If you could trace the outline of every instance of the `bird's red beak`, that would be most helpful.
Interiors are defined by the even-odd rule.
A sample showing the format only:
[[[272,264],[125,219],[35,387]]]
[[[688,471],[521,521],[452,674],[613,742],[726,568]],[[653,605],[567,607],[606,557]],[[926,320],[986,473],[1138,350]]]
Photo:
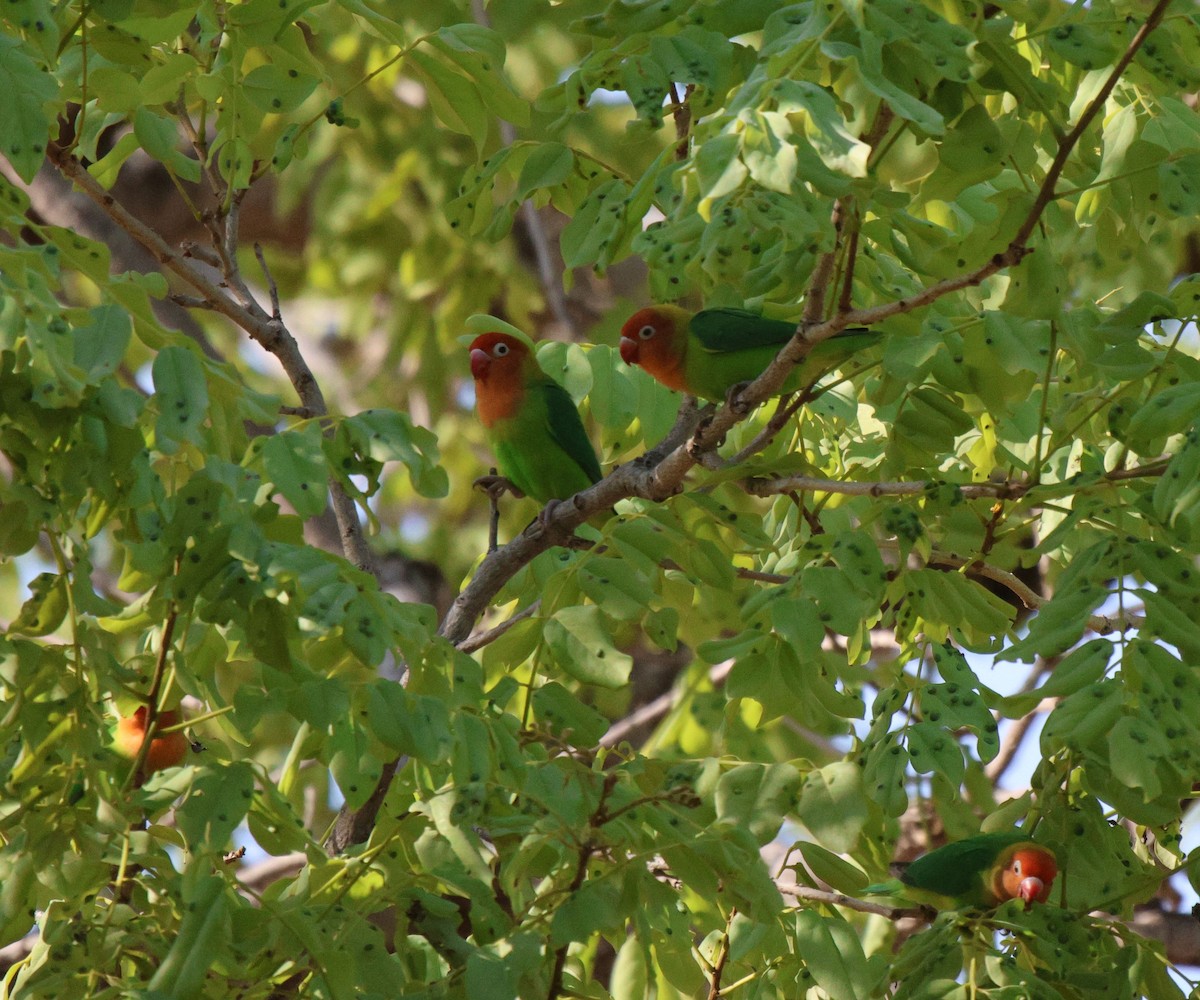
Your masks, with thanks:
[[[1042,879],[1035,876],[1030,876],[1023,879],[1019,885],[1018,894],[1025,904],[1027,910],[1034,901],[1043,901],[1047,892],[1046,886]]]
[[[620,355],[625,364],[634,365],[638,364],[639,358],[639,345],[638,341],[622,335],[619,345]]]
[[[477,348],[470,351],[470,368],[473,378],[479,380],[484,378],[490,365],[491,359],[489,355],[482,349]]]

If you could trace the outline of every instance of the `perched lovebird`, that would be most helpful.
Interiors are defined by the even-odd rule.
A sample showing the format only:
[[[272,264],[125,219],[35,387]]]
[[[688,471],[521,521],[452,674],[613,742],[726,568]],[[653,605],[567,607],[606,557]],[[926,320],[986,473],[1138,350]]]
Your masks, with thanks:
[[[1034,901],[1046,902],[1058,870],[1054,853],[1046,847],[1035,843],[1022,831],[1014,830],[978,835],[945,845],[916,859],[905,867],[899,878],[866,887],[864,894],[901,896],[937,909],[990,908],[1012,899],[1022,899],[1028,908]]]
[[[673,305],[659,305],[638,310],[623,324],[619,348],[622,359],[629,365],[638,365],[664,386],[714,402],[723,402],[732,387],[752,380],[760,375],[796,331],[796,323],[766,318],[743,309],[715,308],[693,313]],[[782,391],[790,391],[815,381],[819,376],[873,342],[879,335],[863,328],[848,329],[814,347],[787,379]]]
[[[552,500],[564,500],[601,479],[601,468],[575,405],[565,389],[543,371],[536,358],[532,340],[506,324],[506,331],[495,330],[478,335],[470,344],[470,368],[475,381],[476,408],[501,474],[519,491],[544,504]]]
[[[189,744],[182,730],[163,734],[164,729],[178,725],[183,720],[179,710],[167,710],[157,714],[156,731],[145,760],[143,769],[145,776],[162,769],[179,765],[185,757]],[[118,754],[130,761],[136,760],[146,735],[147,707],[143,705],[138,707],[132,716],[120,718],[115,731],[114,747]]]

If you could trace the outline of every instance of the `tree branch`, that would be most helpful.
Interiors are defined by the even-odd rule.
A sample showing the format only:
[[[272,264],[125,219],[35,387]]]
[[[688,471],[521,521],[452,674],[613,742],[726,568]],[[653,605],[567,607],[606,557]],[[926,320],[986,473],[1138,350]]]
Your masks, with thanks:
[[[230,261],[230,270],[225,275],[226,281],[239,293],[239,302],[190,264],[180,252],[170,247],[157,233],[134,216],[93,178],[77,157],[53,142],[48,144],[47,156],[63,175],[96,204],[122,229],[148,250],[160,264],[196,291],[214,310],[230,319],[266,351],[276,357],[307,411],[324,417],[328,412],[322,392],[297,343],[281,320],[267,314],[248,291],[230,257],[236,248],[237,215],[235,203],[226,221],[225,245],[219,247]],[[329,483],[333,509],[338,522],[344,554],[359,568],[371,572],[372,558],[353,502],[339,481],[331,476]]]
[[[798,474],[775,477],[754,477],[746,480],[743,485],[747,492],[762,497],[805,491],[856,496],[920,496],[942,487],[954,487],[964,499],[993,498],[1004,500],[1017,500],[1028,497],[1031,504],[1036,505],[1040,496],[1058,497],[1066,489],[1079,493],[1090,487],[1134,479],[1160,477],[1165,473],[1169,460],[1163,460],[1128,469],[1117,469],[1099,476],[1078,475],[1062,482],[1047,484],[1008,480],[1000,482],[958,484],[943,480],[893,481],[866,481],[830,479]]]

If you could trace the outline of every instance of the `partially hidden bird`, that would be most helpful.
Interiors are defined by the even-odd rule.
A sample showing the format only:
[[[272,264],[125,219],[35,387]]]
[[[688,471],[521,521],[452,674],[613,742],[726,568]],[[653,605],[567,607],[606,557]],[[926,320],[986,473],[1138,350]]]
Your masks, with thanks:
[[[1028,909],[1033,902],[1046,902],[1058,871],[1055,854],[1048,847],[1033,842],[1025,831],[1013,830],[981,834],[947,844],[918,858],[905,866],[899,878],[866,887],[863,894],[899,896],[937,909],[992,908],[1011,899],[1021,899]]]
[[[178,725],[183,720],[179,710],[160,711],[156,717],[155,732],[144,761],[143,774],[148,775],[159,770],[181,764],[186,754],[189,744],[182,730],[166,733],[162,730]],[[146,705],[140,705],[131,716],[119,718],[114,737],[114,748],[119,755],[131,762],[137,758],[146,736],[148,711]]]
[[[797,323],[768,318],[743,309],[713,308],[693,313],[675,305],[658,305],[637,310],[622,326],[619,350],[625,363],[639,366],[664,386],[713,402],[723,402],[732,388],[758,377],[796,332]],[[801,363],[791,372],[780,392],[788,392],[809,384],[873,342],[879,335],[864,328],[851,328],[815,345]]]
[[[502,328],[480,333],[470,344],[470,369],[474,379],[477,412],[501,474],[522,493],[542,503],[567,498],[599,481],[602,475],[597,456],[583,426],[579,413],[568,392],[542,369],[535,355],[533,341],[514,327],[493,321]]]

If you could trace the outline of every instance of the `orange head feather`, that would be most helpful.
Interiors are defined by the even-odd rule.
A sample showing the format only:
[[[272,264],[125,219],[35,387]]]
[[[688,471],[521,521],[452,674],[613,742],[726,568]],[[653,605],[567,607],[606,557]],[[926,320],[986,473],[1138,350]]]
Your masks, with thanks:
[[[475,383],[477,409],[481,423],[489,428],[498,420],[512,416],[520,404],[525,392],[526,366],[534,359],[529,347],[517,337],[501,332],[488,332],[476,337],[470,345],[470,367]]]
[[[621,357],[627,364],[640,366],[660,383],[678,391],[688,392],[683,368],[687,346],[687,323],[690,315],[682,308],[671,306],[646,307],[633,314],[622,327],[619,348]]]
[[[1048,898],[1058,870],[1055,855],[1044,847],[1026,844],[1014,851],[1007,863],[997,874],[994,887],[996,894],[1002,901],[1017,898],[1022,899],[1028,908],[1034,901],[1045,902]]]
[[[157,717],[156,732],[145,759],[144,770],[146,774],[177,765],[184,760],[189,743],[181,730],[163,735],[161,730],[180,724],[181,714],[177,709],[159,712]],[[131,760],[139,753],[146,734],[147,706],[139,706],[133,715],[119,719],[115,740],[116,748],[121,755]]]

